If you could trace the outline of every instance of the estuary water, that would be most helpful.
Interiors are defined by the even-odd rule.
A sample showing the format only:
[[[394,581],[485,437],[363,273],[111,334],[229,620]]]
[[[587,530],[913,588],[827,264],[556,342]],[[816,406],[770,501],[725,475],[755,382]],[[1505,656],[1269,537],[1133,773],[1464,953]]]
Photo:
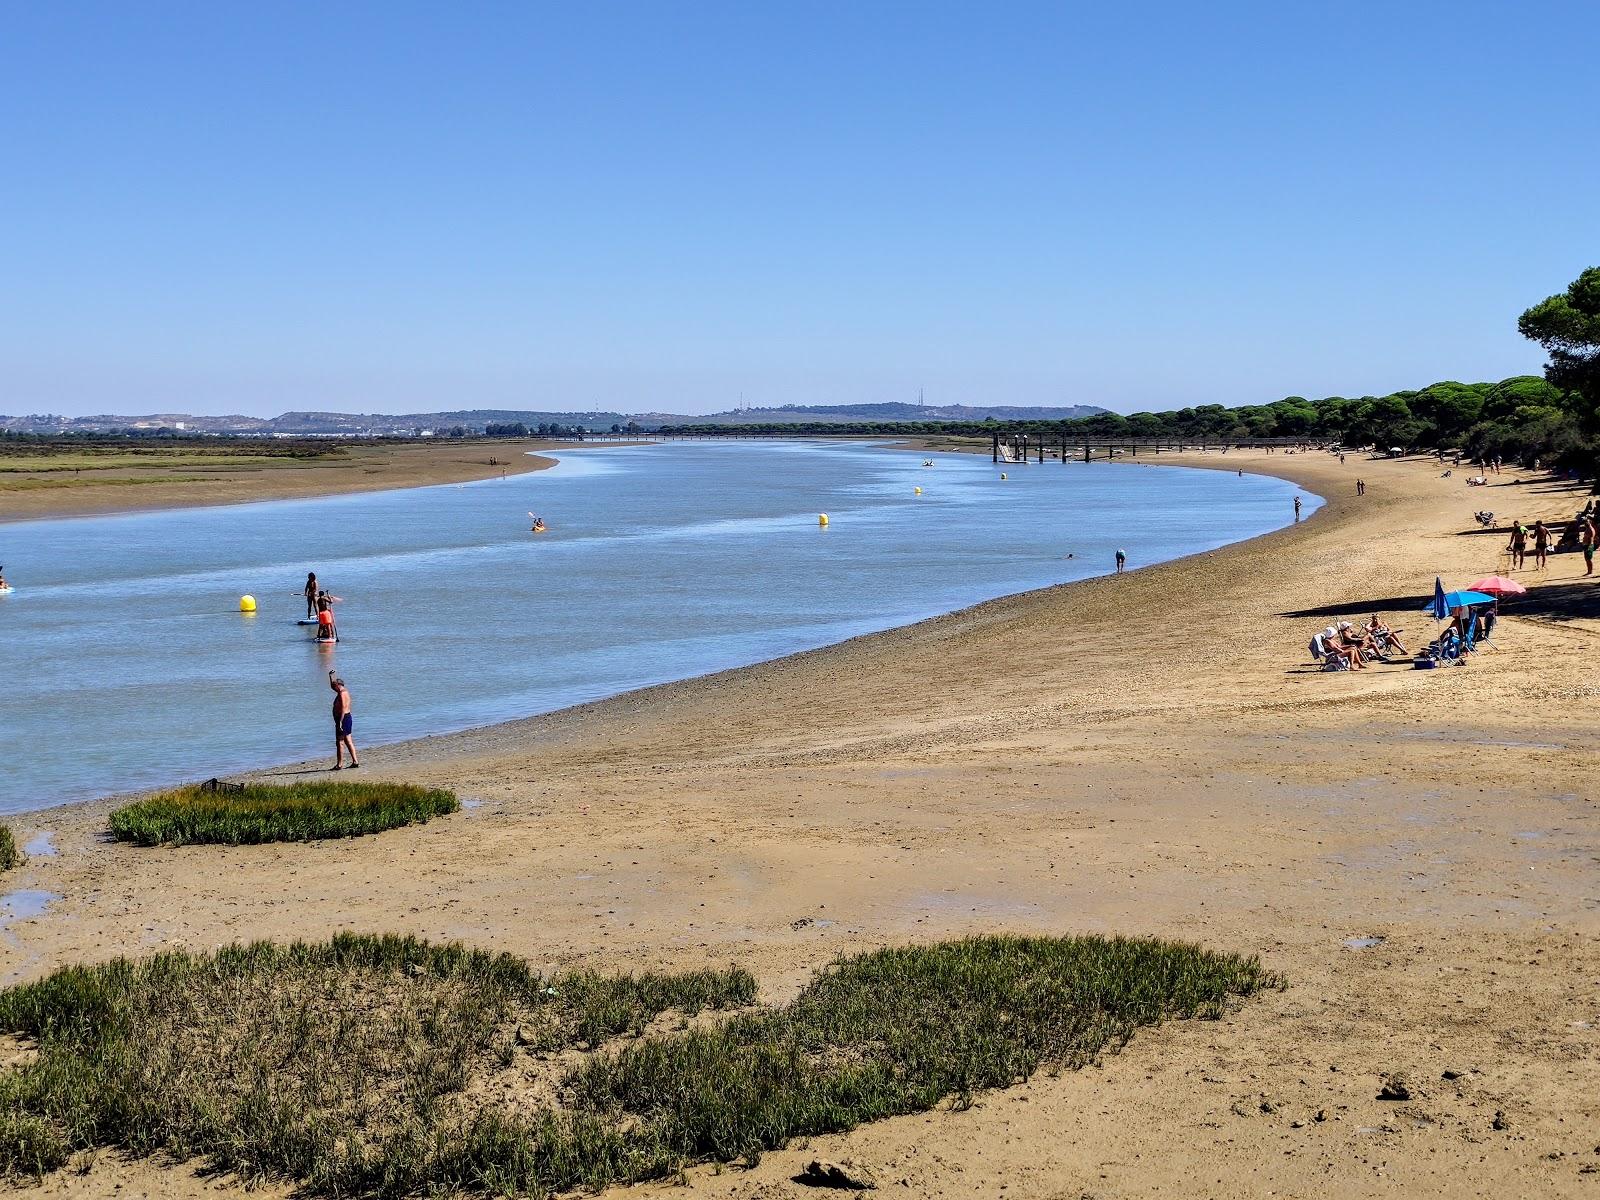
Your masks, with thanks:
[[[921,619],[1002,595],[1107,572],[1120,546],[1134,568],[1264,533],[1292,521],[1292,484],[1220,471],[1054,463],[995,467],[983,455],[911,453],[852,443],[753,441],[575,449],[549,470],[474,483],[305,500],[0,525],[0,559],[16,591],[0,597],[0,748],[6,768],[0,811],[14,811],[331,754],[329,668],[346,677],[356,701],[356,740],[361,747],[533,715],[635,688],[764,660]],[[320,647],[300,625],[308,569],[336,595],[340,644]],[[548,533],[530,534],[529,510],[545,517]],[[256,615],[237,611],[241,594],[257,598]],[[1302,492],[1307,516],[1321,502]]]

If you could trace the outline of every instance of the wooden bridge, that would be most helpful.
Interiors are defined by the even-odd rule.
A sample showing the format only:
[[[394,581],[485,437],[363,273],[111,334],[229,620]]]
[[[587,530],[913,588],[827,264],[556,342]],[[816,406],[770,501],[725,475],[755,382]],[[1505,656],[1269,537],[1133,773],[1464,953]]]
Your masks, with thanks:
[[[1151,455],[1197,450],[1260,449],[1309,449],[1312,445],[1301,438],[1268,438],[1248,440],[1214,439],[1124,438],[1076,438],[1060,434],[992,433],[992,461],[997,462],[1091,461],[1097,456],[1103,459],[1128,455],[1137,456],[1142,452]]]

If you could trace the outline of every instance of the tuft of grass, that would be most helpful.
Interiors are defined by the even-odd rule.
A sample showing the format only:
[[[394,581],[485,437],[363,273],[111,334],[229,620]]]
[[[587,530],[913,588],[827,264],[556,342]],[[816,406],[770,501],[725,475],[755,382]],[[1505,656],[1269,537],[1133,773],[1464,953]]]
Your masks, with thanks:
[[[9,826],[0,825],[0,871],[10,870],[21,864],[23,857],[16,844],[13,832]]]
[[[313,840],[363,835],[424,821],[459,810],[459,802],[452,792],[399,783],[318,781],[286,785],[250,784],[241,793],[212,793],[191,785],[163,792],[113,811],[109,823],[114,837],[147,846],[205,843],[238,844]]]
[[[1125,1043],[1137,1028],[1170,1017],[1217,1017],[1228,998],[1283,984],[1256,960],[1150,939],[984,937],[860,954],[831,963],[787,1006],[754,1009],[755,980],[742,969],[609,977],[582,971],[543,976],[512,956],[400,937],[341,935],[326,943],[259,944],[62,969],[40,981],[0,991],[0,1028],[34,1042],[36,1053],[0,1078],[0,1166],[14,1174],[43,1174],[90,1147],[203,1158],[250,1181],[282,1177],[320,1194],[390,1196],[460,1192],[539,1195],[675,1175],[693,1161],[750,1162],[790,1141],[930,1107],[1024,1080],[1041,1067],[1073,1068]]]

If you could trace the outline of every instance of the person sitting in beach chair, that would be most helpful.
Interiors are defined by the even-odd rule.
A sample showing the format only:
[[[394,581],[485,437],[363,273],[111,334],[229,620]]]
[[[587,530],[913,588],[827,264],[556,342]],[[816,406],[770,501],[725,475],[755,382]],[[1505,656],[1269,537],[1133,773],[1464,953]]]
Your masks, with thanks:
[[[1337,624],[1337,636],[1339,644],[1345,648],[1354,650],[1361,662],[1375,660],[1382,657],[1376,642],[1369,634],[1357,629],[1351,622],[1344,621]]]
[[[1312,637],[1310,647],[1314,657],[1322,662],[1325,670],[1344,670],[1361,669],[1363,665],[1358,651],[1342,645],[1339,640],[1336,629],[1330,626]]]
[[[1389,628],[1377,613],[1371,613],[1366,628],[1366,633],[1371,637],[1381,656],[1387,657],[1390,647],[1394,648],[1401,654],[1409,657],[1410,653],[1401,641],[1398,635],[1404,630]]]

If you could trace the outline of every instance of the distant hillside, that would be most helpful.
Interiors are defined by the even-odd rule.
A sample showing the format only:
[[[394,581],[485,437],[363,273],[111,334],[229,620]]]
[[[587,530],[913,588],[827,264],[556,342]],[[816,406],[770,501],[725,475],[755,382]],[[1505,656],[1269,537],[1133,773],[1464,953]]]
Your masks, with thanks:
[[[841,424],[867,422],[1062,420],[1099,415],[1108,410],[1086,405],[1055,407],[927,405],[892,402],[835,406],[803,405],[741,409],[704,415],[586,411],[493,410],[476,409],[404,414],[358,414],[293,410],[276,417],[202,416],[178,413],[68,417],[44,414],[0,418],[0,431],[40,433],[171,430],[204,434],[248,434],[258,436],[331,436],[354,437],[411,436],[422,434],[482,434],[488,425],[523,425],[532,433],[558,429],[606,432],[617,426],[647,431],[665,426],[706,425]]]
[[[812,405],[789,405],[773,408],[747,408],[702,415],[690,415],[657,413],[641,414],[635,418],[641,426],[680,425],[712,425],[801,423],[810,424],[821,422],[854,423],[865,421],[911,421],[1062,420],[1098,415],[1109,410],[1087,405],[1056,407],[933,405],[887,402],[879,403],[828,406]]]

